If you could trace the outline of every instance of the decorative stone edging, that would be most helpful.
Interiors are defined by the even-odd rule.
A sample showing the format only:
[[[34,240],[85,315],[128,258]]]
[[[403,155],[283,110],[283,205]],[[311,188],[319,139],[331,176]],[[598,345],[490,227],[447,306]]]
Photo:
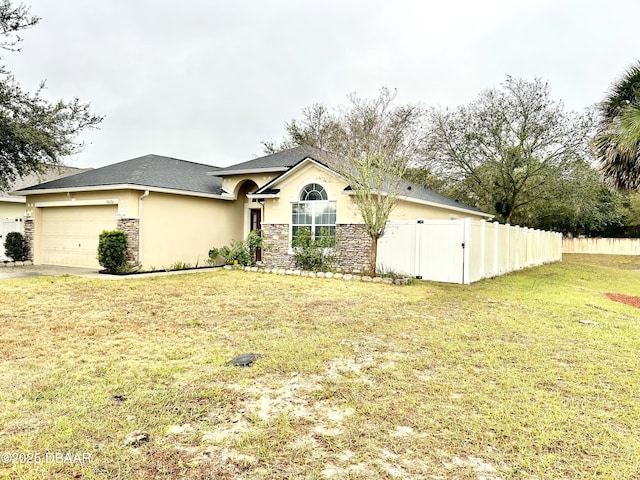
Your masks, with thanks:
[[[411,278],[400,278],[394,279],[386,277],[372,277],[365,275],[360,275],[345,273],[321,272],[317,272],[294,269],[275,268],[252,266],[239,266],[225,265],[223,269],[232,270],[241,270],[253,272],[307,277],[316,278],[329,278],[340,279],[344,281],[358,281],[402,285],[410,284]]]
[[[8,260],[0,260],[0,268],[8,267],[25,266],[31,266],[33,265],[33,261],[29,260],[23,261],[18,261],[16,262]]]

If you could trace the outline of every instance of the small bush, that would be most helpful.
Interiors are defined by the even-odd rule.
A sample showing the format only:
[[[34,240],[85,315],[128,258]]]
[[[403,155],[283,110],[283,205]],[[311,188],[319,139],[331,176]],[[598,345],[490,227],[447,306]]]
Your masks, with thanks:
[[[5,253],[7,257],[14,261],[24,261],[28,259],[29,255],[29,246],[26,238],[21,232],[11,232],[7,234],[4,244]]]
[[[127,240],[124,232],[119,230],[109,231],[104,230],[99,236],[98,257],[99,264],[104,267],[107,272],[115,273],[125,268],[126,264]]]
[[[311,233],[311,229],[307,227],[303,227],[298,229],[292,243],[292,248],[294,253],[296,266],[301,269],[315,271],[330,269],[335,259],[335,254],[334,250],[335,244],[335,237],[331,236],[326,229],[322,229],[318,238],[313,240]]]
[[[224,246],[220,248],[214,248],[209,251],[209,257],[208,262],[214,265],[218,257],[223,257],[227,264],[233,264],[235,259],[239,265],[249,266],[255,264],[255,252],[257,248],[265,248],[261,235],[259,230],[253,230],[244,241],[233,240],[230,246]]]

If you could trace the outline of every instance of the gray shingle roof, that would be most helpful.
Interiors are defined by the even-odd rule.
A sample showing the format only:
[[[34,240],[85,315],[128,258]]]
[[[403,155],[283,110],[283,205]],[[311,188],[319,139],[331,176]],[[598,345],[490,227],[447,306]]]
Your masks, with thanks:
[[[222,176],[231,174],[227,172],[240,173],[263,169],[271,169],[285,173],[307,157],[335,171],[331,166],[337,161],[334,154],[309,146],[300,146],[221,169],[217,167],[178,159],[151,154],[32,186],[19,190],[25,192],[49,189],[69,189],[115,185],[132,185],[206,194],[219,195],[223,194],[222,183]],[[409,182],[403,182],[402,195],[407,197],[448,207],[483,213],[478,209]],[[259,189],[257,193],[267,193],[278,180],[276,178]]]
[[[211,166],[168,157],[150,154],[67,177],[29,187],[23,190],[27,192],[31,190],[77,188],[98,186],[121,185],[134,185],[142,187],[152,187],[190,192],[218,195],[222,194],[222,177],[206,175],[208,172],[217,171],[218,167]]]
[[[227,172],[237,172],[270,169],[283,170],[294,166],[305,158],[310,157],[320,162],[327,160],[331,154],[322,150],[310,146],[304,145],[261,157],[251,160],[226,167],[213,173],[216,175],[227,175]]]
[[[335,163],[339,161],[334,154],[309,146],[301,146],[239,164],[226,168],[219,172],[215,172],[216,175],[220,174],[224,174],[224,171],[238,171],[242,169],[253,170],[251,169],[274,167],[293,167],[301,161],[308,157],[322,164],[335,171]],[[462,209],[480,213],[485,213],[475,207],[467,205],[458,201],[407,181],[402,181],[400,195],[406,197],[450,207]],[[277,177],[256,192],[258,194],[266,194],[270,190],[272,185],[278,182]]]

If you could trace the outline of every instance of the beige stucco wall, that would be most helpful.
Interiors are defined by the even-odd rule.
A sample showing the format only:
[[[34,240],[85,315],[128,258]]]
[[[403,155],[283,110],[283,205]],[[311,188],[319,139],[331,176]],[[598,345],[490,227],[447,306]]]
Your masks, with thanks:
[[[486,217],[468,212],[458,211],[451,209],[401,200],[398,201],[390,216],[390,221],[412,221],[418,219],[432,219],[434,220],[447,219],[445,220],[462,218],[485,219]]]
[[[133,190],[103,190],[101,191],[59,193],[36,195],[28,196],[26,204],[27,216],[32,216],[37,220],[38,213],[34,203],[42,203],[40,204],[55,203],[62,203],[69,206],[73,206],[75,202],[94,201],[100,201],[111,202],[118,205],[118,215],[129,217],[138,217],[138,198],[144,192]]]
[[[39,251],[42,245],[39,225],[42,220],[42,207],[36,208],[35,204],[42,205],[61,205],[66,206],[81,205],[85,202],[105,202],[118,204],[118,218],[140,218],[140,228],[141,262],[144,269],[169,267],[177,262],[204,265],[208,257],[208,251],[213,247],[227,245],[234,239],[243,239],[249,230],[249,208],[260,208],[260,204],[251,202],[244,196],[235,201],[153,192],[141,200],[144,191],[132,190],[105,190],[92,192],[77,192],[69,195],[62,193],[27,196],[27,212],[35,221],[34,244],[34,262],[39,263]],[[68,214],[74,214],[71,207]],[[251,186],[247,184],[242,191]]]
[[[336,201],[336,207],[337,223],[362,223],[361,217],[357,208],[353,203],[350,196],[342,193],[347,184],[337,176],[329,171],[315,164],[308,163],[292,174],[286,177],[275,186],[280,189],[279,198],[265,200],[265,211],[263,223],[291,223],[291,204],[298,201],[302,188],[311,183],[321,184],[326,190],[330,201]]]
[[[233,193],[237,197],[239,190],[244,183],[248,180],[252,181],[256,184],[258,188],[262,187],[278,175],[277,173],[260,173],[262,174],[234,175],[224,177],[222,186],[226,190]]]
[[[169,267],[177,262],[188,263],[192,265],[205,265],[211,248],[230,244],[231,240],[242,240],[248,231],[248,213],[249,204],[246,198],[230,201],[151,192],[149,196],[142,200],[140,220],[140,240],[142,248],[141,263],[145,269]]]
[[[0,218],[9,218],[11,219],[24,217],[25,213],[25,203],[21,202],[8,202],[0,201]]]

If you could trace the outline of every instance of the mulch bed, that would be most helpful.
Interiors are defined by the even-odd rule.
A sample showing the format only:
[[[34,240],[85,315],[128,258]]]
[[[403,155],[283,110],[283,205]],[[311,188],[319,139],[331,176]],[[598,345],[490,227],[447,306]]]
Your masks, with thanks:
[[[606,293],[607,297],[612,300],[618,302],[638,308],[640,308],[640,296],[631,296],[615,293]]]

